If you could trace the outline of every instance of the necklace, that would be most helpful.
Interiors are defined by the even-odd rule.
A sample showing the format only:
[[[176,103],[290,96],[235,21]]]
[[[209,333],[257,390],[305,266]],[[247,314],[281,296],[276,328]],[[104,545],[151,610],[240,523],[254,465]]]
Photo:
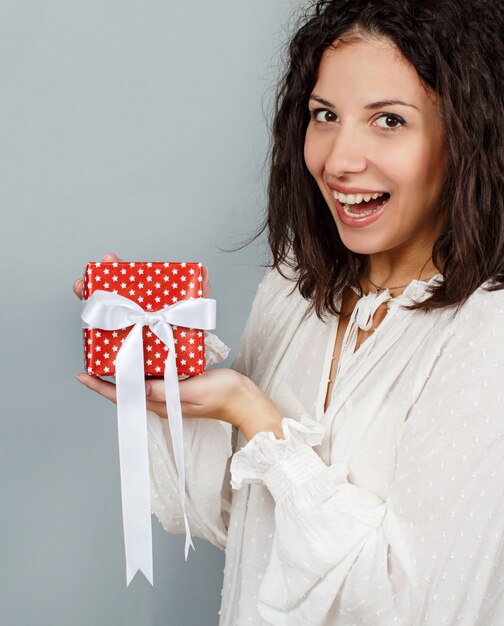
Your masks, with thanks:
[[[397,286],[381,287],[377,285],[369,278],[367,279],[376,290],[377,295],[378,294],[382,291],[387,290],[391,290],[400,289],[405,287],[410,283],[403,285]]]
[[[376,292],[374,293],[378,294],[382,291],[387,290],[391,290],[400,289],[408,286],[410,284],[408,283],[404,285],[383,287],[376,285],[369,277],[368,280],[374,288],[375,286]],[[436,275],[434,273],[434,275],[425,280],[431,280],[429,279]]]

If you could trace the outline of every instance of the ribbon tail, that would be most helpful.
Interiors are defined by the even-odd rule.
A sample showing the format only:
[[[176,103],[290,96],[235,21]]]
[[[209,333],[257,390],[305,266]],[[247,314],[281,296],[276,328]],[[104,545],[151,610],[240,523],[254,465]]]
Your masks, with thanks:
[[[173,337],[173,333],[171,328],[168,324],[162,329],[166,331],[163,338],[169,350],[165,365],[164,379],[166,403],[168,418],[168,423],[171,435],[176,468],[178,473],[179,483],[180,502],[183,515],[186,534],[185,547],[185,559],[187,559],[190,546],[195,550],[192,540],[186,510],[185,471],[183,434],[183,421],[181,409],[178,378],[177,374],[175,348]]]
[[[139,569],[149,581],[153,586],[152,533],[151,519],[150,482],[147,431],[147,424],[142,333],[142,324],[138,323],[133,328],[124,342],[116,358],[116,374],[118,427],[123,523],[126,560],[127,587]]]

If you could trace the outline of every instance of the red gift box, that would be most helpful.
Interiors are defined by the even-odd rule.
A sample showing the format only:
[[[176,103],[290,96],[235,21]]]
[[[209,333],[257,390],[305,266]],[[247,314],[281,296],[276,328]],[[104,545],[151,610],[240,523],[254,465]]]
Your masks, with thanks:
[[[92,262],[87,265],[85,273],[83,299],[88,300],[97,289],[112,292],[131,299],[147,312],[156,312],[181,300],[203,297],[202,284],[202,263],[158,262]],[[95,328],[89,329],[83,329],[85,364],[88,374],[99,376],[113,376],[115,372],[115,359],[118,351],[131,328],[126,328],[115,331],[108,331]],[[180,326],[172,326],[176,353],[177,375],[196,375],[205,371],[204,331]],[[145,326],[143,330],[145,376],[162,376],[168,349],[149,327]]]

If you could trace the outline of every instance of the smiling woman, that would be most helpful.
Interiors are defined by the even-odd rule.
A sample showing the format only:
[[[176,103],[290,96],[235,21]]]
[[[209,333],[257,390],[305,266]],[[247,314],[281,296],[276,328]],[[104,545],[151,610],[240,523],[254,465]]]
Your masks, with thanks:
[[[279,88],[274,120],[267,218],[260,232],[267,228],[273,260],[257,292],[232,370],[219,368],[179,384],[186,418],[185,425],[189,519],[192,532],[227,550],[220,626],[312,626],[461,624],[486,626],[504,623],[504,398],[501,391],[504,366],[504,118],[504,11],[501,0],[318,0],[306,14],[290,44],[287,70]],[[168,532],[184,532],[170,434],[157,403],[164,402],[164,386],[153,381],[148,395],[152,509]],[[114,388],[94,382],[94,389],[114,400]]]
[[[307,167],[333,214],[340,239],[347,249],[365,255],[374,254],[373,262],[379,262],[381,274],[390,273],[390,279],[384,276],[384,282],[395,283],[392,270],[393,263],[420,269],[430,256],[435,241],[442,231],[444,219],[437,212],[438,201],[446,176],[446,161],[443,143],[443,130],[435,95],[423,86],[414,67],[399,54],[395,45],[384,37],[378,39],[354,35],[353,40],[347,38],[325,50],[320,64],[316,83],[310,98],[310,118],[305,137],[304,156]],[[424,269],[425,275],[436,273],[436,268],[431,264]],[[323,102],[328,108],[319,108]]]

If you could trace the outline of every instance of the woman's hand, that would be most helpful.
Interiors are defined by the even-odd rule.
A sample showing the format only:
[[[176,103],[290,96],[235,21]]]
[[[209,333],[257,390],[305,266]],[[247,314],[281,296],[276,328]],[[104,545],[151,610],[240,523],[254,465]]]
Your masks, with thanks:
[[[248,441],[258,432],[267,430],[273,432],[280,439],[283,435],[281,426],[282,414],[266,395],[248,378],[228,368],[218,368],[207,371],[203,374],[191,377],[179,382],[179,387],[182,412],[185,417],[201,417],[217,419],[228,422],[239,428]],[[151,379],[146,381],[147,409],[164,418],[168,417],[166,411],[164,381],[160,379]],[[116,389],[115,384],[82,372],[76,376],[77,380],[92,390],[115,403],[116,399]],[[203,297],[208,297],[211,288],[208,278],[208,269],[203,266]],[[73,291],[82,300],[84,285],[82,278],[74,282]],[[102,262],[118,262],[122,261],[114,254],[108,254],[103,257]]]
[[[239,428],[247,440],[253,437],[256,433],[267,430],[273,432],[278,439],[283,437],[281,423],[283,415],[270,399],[248,378],[228,368],[216,368],[199,375],[191,377],[179,382],[179,390],[183,417],[201,417],[217,419],[228,422]],[[163,379],[153,379],[146,382],[147,409],[154,412],[161,417],[166,418],[165,389]],[[77,376],[77,380],[89,388],[115,403],[116,399],[116,388],[114,384],[83,373]]]

